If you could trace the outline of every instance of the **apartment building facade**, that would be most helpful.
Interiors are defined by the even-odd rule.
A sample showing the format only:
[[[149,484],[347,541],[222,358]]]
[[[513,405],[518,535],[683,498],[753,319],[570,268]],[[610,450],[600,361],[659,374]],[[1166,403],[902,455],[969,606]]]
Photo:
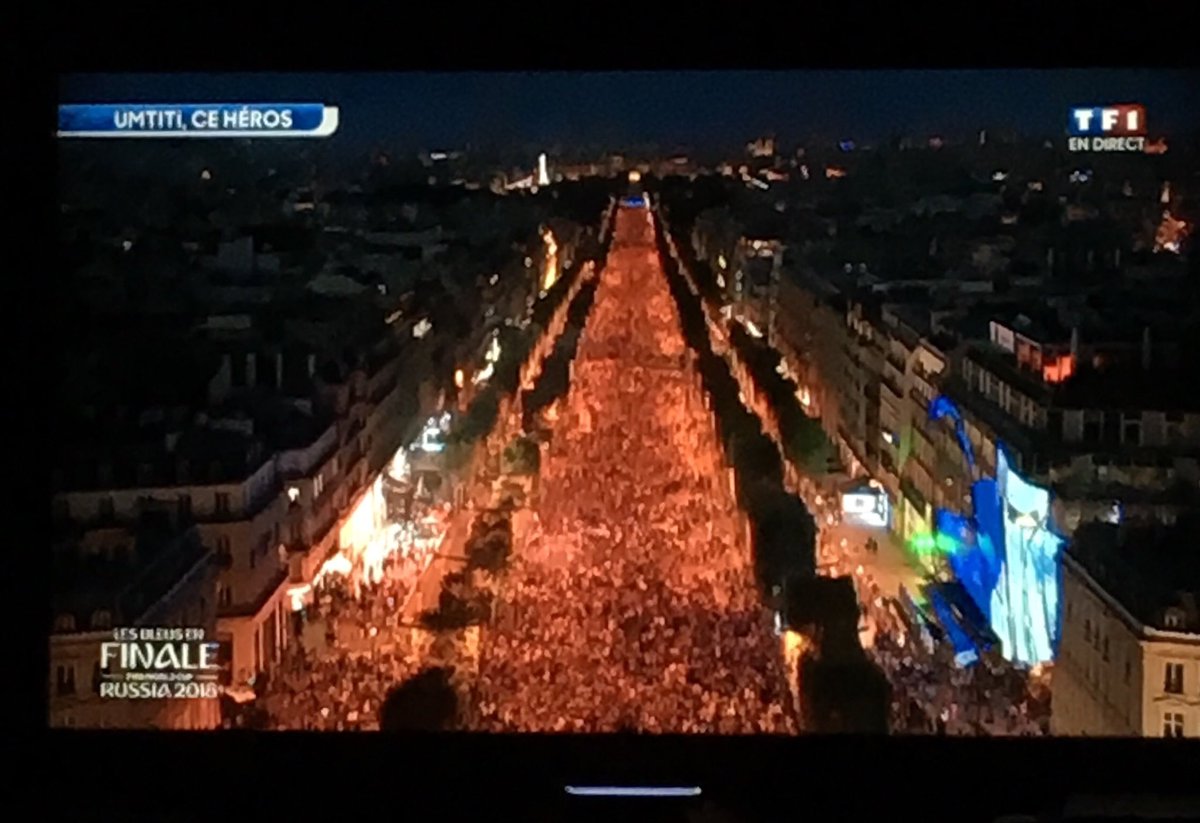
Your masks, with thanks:
[[[88,526],[131,524],[146,510],[165,510],[195,524],[201,540],[212,548],[220,569],[214,599],[219,616],[216,631],[234,683],[252,684],[258,672],[270,670],[292,639],[290,618],[325,561],[341,547],[341,524],[367,492],[372,477],[400,447],[420,408],[418,387],[402,379],[402,364],[420,352],[410,351],[381,348],[338,381],[318,381],[313,400],[330,422],[291,447],[268,453],[251,417],[215,418],[166,434],[157,449],[144,450],[145,460],[129,473],[105,460],[91,467],[93,475],[85,487],[58,493],[53,501],[57,518]],[[227,401],[230,390],[214,391],[213,400]],[[223,454],[223,460],[201,461],[202,454]],[[311,412],[315,403],[303,400],[298,404]],[[218,370],[217,381],[229,372],[227,365]],[[315,358],[309,359],[309,369],[315,371]]]
[[[1063,556],[1063,631],[1053,678],[1052,731],[1058,735],[1169,737],[1200,737],[1200,622],[1196,616],[1196,591],[1181,591],[1168,600],[1146,601],[1125,582],[1113,578],[1118,568],[1105,568],[1105,562],[1072,549]],[[1081,542],[1107,538],[1135,542],[1134,551],[1154,551],[1157,546],[1132,534],[1119,538],[1120,526],[1088,524],[1077,535]]]
[[[207,637],[215,637],[217,622],[216,584],[219,570],[212,552],[204,545],[196,528],[162,512],[154,525],[143,520],[125,527],[76,527],[58,535],[54,548],[54,568],[57,585],[54,596],[50,640],[49,725],[68,728],[177,729],[209,730],[221,724],[217,698],[161,699],[121,699],[102,696],[101,644],[113,639],[113,629],[137,626],[201,628]]]
[[[947,388],[967,416],[979,439],[977,453],[993,455],[996,441],[1005,443],[1024,477],[1053,489],[1056,525],[1065,535],[1089,520],[1119,521],[1127,518],[1171,521],[1200,502],[1196,492],[1200,474],[1200,407],[1179,387],[1180,373],[1160,370],[1083,368],[1067,380],[1046,376],[1046,365],[1028,365],[1004,347],[984,342],[964,347]],[[1076,359],[1068,353],[1057,360],[1055,368],[1068,367]],[[984,463],[982,469],[994,467],[994,459]]]

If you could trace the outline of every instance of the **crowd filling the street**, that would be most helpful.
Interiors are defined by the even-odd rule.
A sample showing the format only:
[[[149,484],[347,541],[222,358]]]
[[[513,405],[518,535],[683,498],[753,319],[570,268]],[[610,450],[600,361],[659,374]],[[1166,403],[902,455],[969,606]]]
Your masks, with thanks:
[[[238,715],[242,722],[280,730],[377,730],[379,710],[389,688],[418,672],[418,658],[411,653],[410,630],[400,622],[404,607],[440,545],[440,540],[401,540],[399,530],[388,529],[394,544],[379,568],[354,567],[348,574],[325,573],[314,589],[313,604],[296,617],[297,636],[274,675],[264,683],[258,683],[257,711]]]
[[[467,666],[457,666],[458,728],[502,732],[657,732],[796,734],[805,728],[798,710],[796,672],[787,661],[776,615],[766,606],[756,577],[749,530],[735,500],[711,413],[654,245],[654,228],[646,209],[624,208],[617,211],[614,241],[579,336],[566,393],[531,416],[539,431],[538,491],[511,530],[511,551],[500,567],[442,578],[487,582],[491,596]],[[429,657],[429,636],[459,627],[407,624],[402,618],[438,552],[464,552],[442,544],[452,519],[484,516],[471,501],[454,512],[447,501],[437,505],[439,539],[413,539],[413,529],[390,524],[370,558],[321,576],[308,607],[294,615],[295,638],[273,675],[256,683],[252,707],[231,714],[226,724],[288,730],[377,730],[388,691],[431,666],[448,662]],[[1050,698],[1045,682],[993,656],[963,668],[945,645],[922,642],[897,595],[895,573],[877,562],[884,533],[835,538],[842,525],[831,494],[821,498],[805,480],[802,495],[822,526],[817,547],[820,574],[852,576],[859,596],[863,646],[891,683],[890,728],[895,733],[975,735],[1047,734]]]
[[[1032,736],[1049,734],[1050,698],[1048,682],[1003,660],[998,654],[987,655],[971,666],[956,664],[952,648],[947,643],[928,645],[920,639],[896,591],[883,587],[869,568],[880,547],[877,537],[859,543],[845,539],[826,541],[826,555],[838,558],[826,567],[827,573],[853,575],[861,606],[864,643],[873,660],[883,669],[893,689],[890,714],[893,733],[970,735],[975,736],[1012,735]]]
[[[556,418],[545,464],[537,524],[514,559],[493,626],[486,632],[477,699],[483,728],[500,731],[618,731],[744,733],[788,733],[797,730],[779,643],[755,585],[750,550],[723,472],[716,438],[653,245],[646,211],[630,209],[618,213],[617,239],[579,343],[569,391]]]

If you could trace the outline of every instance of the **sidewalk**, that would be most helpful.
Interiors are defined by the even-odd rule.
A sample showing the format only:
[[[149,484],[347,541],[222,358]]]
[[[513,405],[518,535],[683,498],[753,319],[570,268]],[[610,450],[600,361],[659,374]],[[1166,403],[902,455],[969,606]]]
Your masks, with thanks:
[[[463,557],[472,514],[468,509],[455,513],[442,543],[437,552],[421,575],[408,599],[402,606],[400,620],[403,625],[418,625],[422,612],[437,609],[443,577],[464,567]]]
[[[828,535],[839,558],[843,573],[852,573],[855,567],[862,565],[867,573],[871,575],[885,596],[897,596],[901,584],[912,593],[925,577],[924,571],[918,566],[897,537],[888,531],[847,524],[838,524],[831,527],[822,527],[822,535]],[[879,546],[878,552],[874,554],[868,552],[865,547],[866,541],[873,537]],[[847,549],[843,554],[838,545],[843,538],[847,540]]]

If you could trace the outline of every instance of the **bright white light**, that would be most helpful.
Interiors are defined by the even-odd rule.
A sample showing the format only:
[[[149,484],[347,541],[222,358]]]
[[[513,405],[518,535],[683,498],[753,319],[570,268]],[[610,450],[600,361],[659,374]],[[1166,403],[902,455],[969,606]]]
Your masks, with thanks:
[[[420,449],[425,452],[430,453],[435,453],[443,451],[445,446],[441,439],[443,433],[436,420],[431,418],[422,432],[420,439]]]
[[[744,319],[743,324],[749,334],[756,338],[763,338],[763,333],[750,319]]]
[[[1109,510],[1104,513],[1103,521],[1106,523],[1121,523],[1121,504],[1116,501]]]
[[[131,249],[133,244],[131,240],[124,240],[122,244],[123,250],[127,252]]]
[[[893,434],[889,431],[883,431],[882,434],[883,439],[890,445],[895,445],[895,438]]]
[[[718,273],[716,280],[718,287],[722,289],[726,287],[726,283],[723,277]]]
[[[494,335],[490,341],[488,350],[485,353],[485,361],[489,363],[496,363],[500,358],[501,352],[501,348],[498,340],[498,336]]]
[[[318,573],[317,578],[320,579],[324,574],[348,575],[352,570],[353,566],[349,558],[340,552],[327,561],[321,568]]]
[[[289,487],[287,492],[288,496],[290,502],[295,502],[298,500],[300,493],[299,489],[295,487]]]
[[[1002,171],[998,170],[999,171],[994,172],[992,176],[993,181],[997,181],[997,182],[1006,180],[1008,176],[1007,172]]]
[[[494,374],[494,364],[489,362],[484,369],[472,376],[472,385],[478,385],[488,380]]]
[[[291,607],[292,611],[300,611],[304,609],[306,595],[311,591],[311,584],[303,584],[289,589],[288,593],[291,599]]]
[[[389,474],[394,478],[398,480],[403,480],[408,477],[410,468],[407,453],[402,447],[396,453],[389,467]]]
[[[414,338],[423,338],[433,327],[431,322],[427,318],[423,318],[415,324],[413,328],[413,334]]]
[[[489,279],[489,285],[495,285],[498,281],[498,274],[493,274]]]
[[[210,180],[212,176],[210,171],[207,169],[203,169],[200,175],[201,179],[206,180]]]
[[[549,185],[550,181],[547,166],[547,159],[545,153],[540,153],[538,160],[538,172],[537,183],[541,186]]]
[[[886,494],[881,493],[872,493],[843,494],[841,508],[847,522],[869,527],[881,528],[887,526],[889,515],[889,504]]]
[[[723,254],[718,254],[718,264],[721,269],[725,269],[727,267],[727,263],[726,259]]]
[[[456,387],[460,389],[463,388],[465,380],[464,373],[462,369],[456,369],[455,376],[454,380]]]

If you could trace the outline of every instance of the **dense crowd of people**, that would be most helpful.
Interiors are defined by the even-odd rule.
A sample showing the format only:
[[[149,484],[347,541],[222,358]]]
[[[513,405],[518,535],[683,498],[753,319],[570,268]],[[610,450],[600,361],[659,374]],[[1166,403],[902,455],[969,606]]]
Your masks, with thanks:
[[[618,731],[745,733],[794,733],[795,721],[778,638],[757,594],[750,555],[723,475],[711,415],[706,411],[664,276],[660,273],[644,211],[623,211],[618,215],[617,241],[580,340],[569,390],[544,465],[538,525],[517,552],[484,647],[475,701],[482,727],[498,731]]]
[[[436,549],[436,542],[420,540],[406,544],[406,550],[395,550],[382,562],[382,577],[376,582],[359,567],[347,575],[325,574],[314,590],[314,603],[306,610],[302,629],[286,651],[283,660],[256,699],[266,713],[268,726],[275,729],[352,730],[378,729],[378,709],[389,688],[413,675],[419,668],[400,618],[404,605]]]
[[[930,652],[922,644],[907,636],[894,604],[890,607],[881,597],[868,605],[876,628],[872,655],[886,672],[893,687],[892,728],[897,733],[927,733],[961,735],[1043,735],[1049,733],[1049,692],[1031,690],[1029,675],[1001,660],[986,657],[968,666],[955,665],[953,650],[942,644]]]
[[[982,659],[958,664],[949,643],[921,639],[920,617],[912,613],[896,598],[884,591],[866,566],[879,551],[877,540],[868,538],[873,545],[854,546],[844,538],[836,542],[823,540],[823,552],[839,557],[825,569],[832,574],[849,574],[854,577],[863,613],[862,625],[865,644],[892,684],[891,728],[894,733],[972,735],[1040,735],[1049,733],[1049,688],[1027,672],[1008,663],[993,652]]]
[[[482,645],[463,719],[470,727],[493,731],[795,733],[799,729],[779,639],[758,594],[744,523],[727,484],[713,423],[655,251],[645,211],[621,210],[614,247],[572,362],[570,390],[547,417],[556,425],[542,463],[538,508],[518,537]],[[259,684],[255,708],[268,728],[332,730],[377,729],[380,706],[389,689],[421,670],[421,653],[399,618],[438,545],[422,538],[386,555],[381,578],[373,570],[323,577],[303,629],[268,682]],[[819,556],[821,573],[853,575],[860,599],[864,645],[893,684],[892,731],[899,733],[1030,735],[1048,733],[1049,695],[1043,683],[996,657],[961,667],[944,645],[929,644],[904,606],[872,578],[879,543],[832,538],[839,519],[832,500],[815,499],[823,530]]]

